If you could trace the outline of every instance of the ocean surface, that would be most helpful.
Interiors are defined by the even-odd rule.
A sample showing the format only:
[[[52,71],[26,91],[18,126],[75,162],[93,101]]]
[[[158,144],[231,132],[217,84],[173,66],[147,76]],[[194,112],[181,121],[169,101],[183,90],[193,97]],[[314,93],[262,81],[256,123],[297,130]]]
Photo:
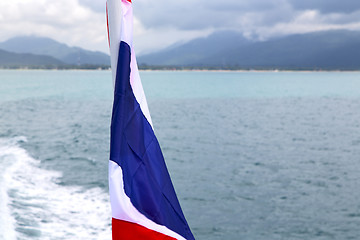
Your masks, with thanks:
[[[220,240],[331,239],[360,239],[360,73],[318,72],[140,72],[156,132],[160,143],[176,190],[185,215],[197,240]],[[109,131],[112,102],[112,81],[110,71],[2,71],[0,73],[0,240],[47,239],[51,240],[88,239],[100,240],[111,239],[110,211],[107,178],[107,171],[109,151]]]

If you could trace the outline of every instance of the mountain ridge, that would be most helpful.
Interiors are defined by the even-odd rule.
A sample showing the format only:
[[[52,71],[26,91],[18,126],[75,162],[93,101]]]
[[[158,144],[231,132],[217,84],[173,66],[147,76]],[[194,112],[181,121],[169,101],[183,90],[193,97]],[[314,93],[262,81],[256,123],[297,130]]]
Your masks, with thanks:
[[[63,65],[65,64],[61,61],[50,56],[42,55],[38,55],[26,53],[14,53],[10,52],[0,49],[0,66],[10,68],[26,67],[41,66],[45,68],[55,66]]]
[[[174,49],[161,51],[156,53],[140,56],[138,61],[140,65],[146,66],[185,67],[214,68],[257,69],[291,69],[296,70],[309,69],[313,70],[320,69],[328,70],[337,69],[343,70],[360,69],[360,31],[333,30],[331,31],[322,31],[304,34],[295,34],[265,41],[250,41],[243,38],[240,33],[232,33],[236,38],[238,42],[231,42],[228,38],[226,42],[221,42],[212,35],[202,39],[197,39],[184,44]],[[195,52],[196,57],[181,57],[188,52],[186,51]],[[199,49],[190,48],[195,42]],[[198,53],[206,53],[201,56]],[[229,31],[225,35],[229,35]],[[218,51],[214,51],[216,47]]]
[[[83,65],[87,64],[100,65],[110,65],[110,56],[104,53],[97,51],[92,51],[83,49],[79,47],[70,47],[63,43],[61,43],[49,38],[32,36],[20,36],[12,38],[0,43],[0,49],[10,52],[21,54],[27,53],[37,55],[46,55],[55,58],[59,60],[65,64],[74,65]]]

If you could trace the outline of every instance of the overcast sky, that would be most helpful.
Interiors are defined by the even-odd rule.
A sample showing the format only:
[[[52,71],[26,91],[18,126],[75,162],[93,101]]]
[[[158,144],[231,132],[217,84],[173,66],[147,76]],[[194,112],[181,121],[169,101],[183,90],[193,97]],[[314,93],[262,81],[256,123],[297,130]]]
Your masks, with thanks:
[[[296,33],[302,33],[321,30],[338,29],[360,30],[360,0],[221,0],[183,0],[179,1],[159,0],[133,0],[135,19],[135,34],[134,38],[136,51],[139,53],[158,49],[176,42],[189,40],[196,37],[205,36],[217,30],[234,30],[242,32],[248,38],[264,40],[273,37]],[[49,37],[72,46],[78,46],[88,49],[108,52],[105,11],[105,0],[0,0],[0,42],[15,36],[32,35]]]

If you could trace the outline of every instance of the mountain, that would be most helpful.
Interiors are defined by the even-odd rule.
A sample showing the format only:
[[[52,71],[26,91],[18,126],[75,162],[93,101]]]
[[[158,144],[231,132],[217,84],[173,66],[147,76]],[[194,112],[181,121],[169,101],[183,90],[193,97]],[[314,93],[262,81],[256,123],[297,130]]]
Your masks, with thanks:
[[[56,41],[48,38],[29,36],[19,37],[12,38],[4,42],[0,43],[0,49],[11,52],[20,53],[29,53],[39,55],[47,55],[52,57],[58,59],[66,64],[75,65],[91,64],[98,65],[110,65],[110,59],[109,55],[101,52],[95,51],[90,51],[77,47],[70,47],[65,44]]]
[[[44,67],[58,65],[63,65],[64,63],[59,60],[52,57],[43,55],[25,54],[14,53],[6,51],[0,49],[0,66],[5,67],[12,67],[33,66],[42,66]]]
[[[288,36],[283,38],[270,40],[265,42],[257,42],[245,47],[238,47],[233,49],[229,49],[223,54],[217,54],[210,60],[205,63],[209,65],[216,65],[220,63],[213,60],[222,58],[234,65],[243,67],[288,68],[297,68],[314,69],[318,68],[327,69],[352,69],[360,67],[360,32],[344,31],[326,31],[304,34],[300,34]],[[195,64],[201,64],[200,61]]]
[[[221,31],[208,36],[208,37],[196,39],[181,45],[176,44],[158,52],[145,55],[138,57],[138,61],[140,64],[159,65],[190,65],[200,63],[209,56],[215,55],[220,52],[226,51],[232,47],[245,46],[251,43],[250,41],[244,38],[242,34],[236,32],[226,31]]]
[[[215,40],[218,34],[211,35],[207,38],[197,39],[173,49],[167,49],[160,52],[142,56],[138,59],[139,64],[173,66],[212,67],[261,68],[269,69],[273,68],[288,69],[360,69],[360,31],[353,31],[337,30],[293,35],[261,42],[249,42],[234,33],[232,40],[227,38],[232,35],[228,33],[224,34],[225,42],[219,42]],[[186,50],[190,46],[196,46],[196,47]],[[194,50],[195,56],[191,55]]]

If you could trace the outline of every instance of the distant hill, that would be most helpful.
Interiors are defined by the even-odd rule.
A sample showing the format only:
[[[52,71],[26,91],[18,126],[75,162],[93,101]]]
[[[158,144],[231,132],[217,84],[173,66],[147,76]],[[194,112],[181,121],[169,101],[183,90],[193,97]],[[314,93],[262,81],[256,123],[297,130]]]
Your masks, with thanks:
[[[239,34],[227,32],[214,34],[206,38],[197,39],[172,49],[166,49],[159,52],[141,56],[138,61],[140,64],[170,66],[222,67],[251,68],[256,68],[303,69],[360,69],[360,31],[350,31],[340,30],[338,31],[328,31],[293,35],[261,42],[250,42],[241,37]],[[223,39],[218,35],[222,35]]]
[[[38,37],[28,36],[23,37],[18,37],[12,38],[4,42],[0,43],[0,49],[10,52],[21,53],[29,53],[39,55],[47,55],[57,59],[66,64],[77,65],[91,64],[98,65],[110,65],[110,58],[107,54],[100,52],[94,51],[90,51],[77,47],[70,47],[65,44],[56,41],[49,38]]]
[[[3,67],[7,67],[11,68],[13,67],[34,66],[40,66],[45,67],[63,65],[64,63],[59,60],[52,57],[43,55],[25,54],[14,53],[2,50],[0,50],[0,66]]]
[[[176,65],[174,66],[183,65],[192,65],[200,63],[205,63],[210,62],[208,58],[219,53],[226,51],[233,48],[237,48],[241,46],[246,46],[251,43],[249,40],[245,39],[241,33],[234,32],[228,31],[221,31],[204,38],[199,38],[191,41],[184,44],[175,44],[175,46],[172,46],[158,52],[153,53],[145,55],[138,57],[138,63],[142,64],[157,65]]]

